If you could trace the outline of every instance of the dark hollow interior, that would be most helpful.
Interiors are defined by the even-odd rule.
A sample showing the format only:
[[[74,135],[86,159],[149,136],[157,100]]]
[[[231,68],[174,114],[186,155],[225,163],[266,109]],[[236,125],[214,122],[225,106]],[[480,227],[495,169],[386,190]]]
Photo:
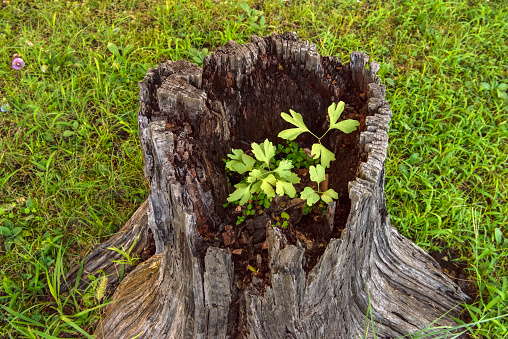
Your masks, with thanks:
[[[346,107],[340,119],[354,119],[360,121],[360,126],[356,131],[348,134],[335,130],[329,132],[322,140],[323,145],[335,153],[336,159],[328,170],[329,176],[329,186],[339,193],[336,212],[334,217],[337,230],[343,229],[350,211],[350,201],[348,191],[348,182],[356,179],[358,167],[361,161],[366,161],[365,156],[359,144],[360,131],[365,130],[365,93],[360,93],[354,84],[348,70],[337,58],[321,58],[322,73],[306,72],[295,66],[272,62],[268,68],[257,67],[238,84],[234,75],[217,73],[210,67],[204,66],[203,77],[203,86],[208,98],[208,102],[217,101],[221,102],[230,120],[231,142],[220,151],[214,150],[211,154],[219,158],[209,160],[218,163],[219,168],[225,166],[221,160],[232,148],[251,149],[251,142],[262,142],[268,138],[274,145],[284,144],[284,140],[277,137],[278,133],[285,129],[295,127],[282,119],[281,112],[289,113],[290,108],[301,114],[306,124],[313,133],[320,137],[328,128],[327,113],[329,105],[333,102],[345,101]],[[295,139],[299,146],[310,148],[317,140],[307,132]],[[222,206],[224,198],[220,197],[223,201],[217,201],[217,206]],[[332,236],[339,237],[340,233]]]

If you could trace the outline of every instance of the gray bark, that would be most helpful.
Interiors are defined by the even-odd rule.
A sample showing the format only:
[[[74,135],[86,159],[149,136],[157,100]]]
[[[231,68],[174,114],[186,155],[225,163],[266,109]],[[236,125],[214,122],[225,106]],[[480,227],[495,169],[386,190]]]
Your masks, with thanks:
[[[442,271],[434,259],[399,233],[390,223],[384,197],[384,166],[388,144],[388,126],[392,113],[385,99],[385,87],[374,73],[380,68],[362,52],[352,53],[350,62],[343,64],[335,57],[322,58],[311,43],[299,41],[293,32],[262,38],[254,37],[244,46],[231,41],[206,58],[202,69],[184,61],[170,61],[150,70],[140,85],[140,111],[138,117],[145,175],[150,181],[148,226],[154,235],[156,254],[137,267],[121,282],[105,315],[95,332],[100,338],[178,338],[342,338],[373,337],[372,330],[364,331],[373,321],[377,338],[397,337],[420,330],[434,322],[434,326],[452,325],[467,297]],[[331,133],[323,142],[336,151],[337,162],[355,166],[352,177],[332,163],[329,186],[339,192],[339,199],[328,210],[327,224],[332,230],[333,237],[317,264],[309,272],[305,272],[305,248],[301,243],[291,244],[279,228],[266,227],[270,273],[268,286],[261,287],[255,279],[245,286],[236,276],[231,251],[206,244],[202,236],[204,230],[219,231],[225,211],[222,206],[230,192],[222,160],[231,149],[269,138],[274,142],[279,131],[288,127],[279,114],[291,108],[301,113],[310,129],[318,130],[326,125],[326,110],[330,103],[341,101],[361,113],[361,132],[356,132],[351,143],[340,133]],[[346,221],[336,218],[334,214],[345,207],[350,211]]]

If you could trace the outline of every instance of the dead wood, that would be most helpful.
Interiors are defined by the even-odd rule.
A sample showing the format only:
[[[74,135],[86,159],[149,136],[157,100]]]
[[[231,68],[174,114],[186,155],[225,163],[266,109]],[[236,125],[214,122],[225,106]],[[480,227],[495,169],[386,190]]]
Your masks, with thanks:
[[[393,113],[385,99],[385,88],[375,74],[380,67],[361,51],[352,53],[350,62],[344,64],[334,57],[321,57],[313,44],[298,40],[294,32],[262,38],[254,36],[246,45],[230,42],[205,58],[203,69],[185,61],[169,61],[149,71],[140,85],[140,108],[138,119],[145,174],[152,186],[148,200],[148,227],[152,232],[156,247],[155,255],[134,269],[120,284],[96,333],[101,338],[274,338],[341,338],[372,337],[372,331],[365,333],[366,324],[374,323],[376,335],[381,338],[397,337],[420,330],[432,323],[436,326],[455,324],[451,316],[457,316],[468,297],[443,273],[435,260],[402,235],[391,225],[384,196],[384,166],[388,145],[388,125]],[[350,116],[360,121],[361,130],[351,134],[330,133],[322,142],[335,151],[337,160],[330,170],[328,185],[339,193],[339,199],[329,207],[326,225],[332,237],[319,260],[309,271],[305,271],[305,248],[301,242],[291,243],[280,228],[266,227],[266,241],[269,270],[268,286],[255,277],[247,283],[239,279],[230,249],[211,246],[205,235],[219,233],[227,219],[227,210],[222,207],[230,191],[222,160],[232,148],[243,148],[253,142],[260,142],[267,138],[277,144],[277,133],[289,126],[279,116],[290,109],[301,113],[311,130],[323,130],[326,126],[326,110],[330,103],[343,100],[346,104],[345,118]],[[303,137],[298,141],[307,147],[312,141]]]

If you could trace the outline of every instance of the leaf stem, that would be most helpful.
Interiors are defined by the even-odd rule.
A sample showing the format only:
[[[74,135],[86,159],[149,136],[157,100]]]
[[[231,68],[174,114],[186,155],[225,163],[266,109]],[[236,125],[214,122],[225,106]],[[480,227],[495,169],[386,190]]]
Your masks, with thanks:
[[[323,137],[324,139],[324,137],[331,129],[332,128],[328,128],[328,130],[320,137],[322,138],[318,138],[320,143],[322,143],[320,141]]]

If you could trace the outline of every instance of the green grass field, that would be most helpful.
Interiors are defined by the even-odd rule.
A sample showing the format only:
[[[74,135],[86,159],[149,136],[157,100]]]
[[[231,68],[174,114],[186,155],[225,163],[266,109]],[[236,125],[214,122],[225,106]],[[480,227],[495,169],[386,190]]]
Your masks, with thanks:
[[[297,31],[301,38],[314,42],[322,55],[335,55],[347,62],[352,51],[362,50],[383,66],[380,71],[394,115],[391,123],[389,156],[386,165],[386,189],[388,209],[398,230],[427,251],[440,251],[466,265],[467,278],[478,290],[476,301],[465,310],[474,322],[507,315],[508,305],[508,62],[508,6],[506,0],[443,1],[291,0],[246,1],[250,7],[247,11],[236,1],[187,0],[29,1],[0,1],[0,238],[0,338],[25,338],[86,337],[100,317],[100,309],[105,301],[94,298],[101,279],[86,292],[64,295],[57,288],[63,273],[96,244],[115,233],[146,198],[149,188],[143,176],[137,128],[138,86],[147,69],[167,60],[187,59],[200,63],[204,54],[231,40],[246,42],[251,34],[264,35],[274,32]],[[482,322],[468,330],[471,338],[504,338],[508,330],[507,317]],[[17,71],[11,64],[15,57],[23,58],[25,66]]]

